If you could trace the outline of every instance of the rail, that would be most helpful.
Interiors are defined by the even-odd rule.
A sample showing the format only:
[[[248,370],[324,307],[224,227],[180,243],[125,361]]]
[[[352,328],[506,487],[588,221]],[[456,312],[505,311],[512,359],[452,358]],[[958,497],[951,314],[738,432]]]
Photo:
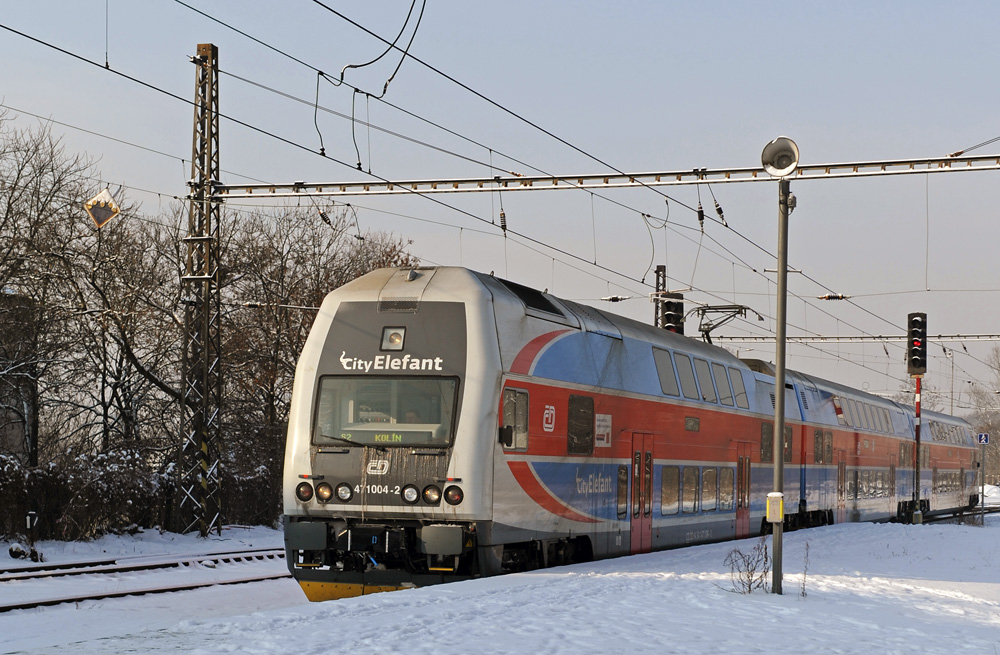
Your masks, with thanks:
[[[107,559],[57,564],[43,564],[0,571],[0,584],[9,582],[68,576],[120,574],[204,565],[219,569],[227,565],[272,559],[284,559],[285,551],[278,549],[259,549],[221,553],[187,554],[181,557],[157,556],[147,556],[114,560]],[[0,613],[10,611],[85,601],[193,590],[206,587],[249,583],[291,577],[288,572],[259,574],[222,579],[194,581],[175,584],[143,584],[141,576],[133,581],[134,586],[112,590],[68,594],[0,604]]]

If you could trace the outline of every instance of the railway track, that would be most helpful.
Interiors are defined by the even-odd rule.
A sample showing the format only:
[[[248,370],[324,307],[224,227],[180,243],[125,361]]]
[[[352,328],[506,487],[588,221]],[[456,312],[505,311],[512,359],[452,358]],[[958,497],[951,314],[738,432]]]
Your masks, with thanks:
[[[923,523],[936,523],[951,522],[969,524],[981,524],[985,517],[994,514],[1000,513],[1000,506],[991,506],[981,507],[977,506],[976,508],[937,513],[929,515],[925,515],[923,519]]]
[[[59,593],[11,602],[0,601],[0,612],[95,600],[192,590],[205,587],[240,584],[290,577],[287,571],[256,572],[246,575],[229,575],[237,570],[237,565],[253,564],[285,558],[284,549],[258,549],[221,553],[187,554],[181,557],[157,556],[96,560],[57,564],[43,564],[0,570],[0,592],[14,585],[70,576],[89,576],[88,580],[93,580],[94,591],[77,591],[70,593]],[[217,575],[204,578],[173,582],[158,581],[165,577],[174,577],[171,570],[209,569]],[[112,588],[105,588],[110,580]]]

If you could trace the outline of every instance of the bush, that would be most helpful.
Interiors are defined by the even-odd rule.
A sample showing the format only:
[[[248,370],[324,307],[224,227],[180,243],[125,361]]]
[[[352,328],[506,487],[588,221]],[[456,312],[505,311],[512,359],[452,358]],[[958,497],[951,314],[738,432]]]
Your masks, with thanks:
[[[43,539],[84,540],[96,538],[109,533],[121,533],[137,527],[152,527],[163,524],[164,509],[170,506],[169,485],[164,476],[148,467],[141,454],[134,450],[119,450],[93,456],[79,455],[62,465],[52,464],[43,467],[27,468],[15,458],[0,454],[0,536],[10,539],[26,538],[30,542]],[[25,522],[29,511],[36,512],[37,523],[29,533]]]
[[[761,536],[751,552],[745,553],[736,547],[730,551],[723,563],[730,567],[732,582],[732,591],[736,593],[748,594],[758,589],[769,591],[769,586],[767,581],[770,570],[770,559],[767,544],[767,537]]]

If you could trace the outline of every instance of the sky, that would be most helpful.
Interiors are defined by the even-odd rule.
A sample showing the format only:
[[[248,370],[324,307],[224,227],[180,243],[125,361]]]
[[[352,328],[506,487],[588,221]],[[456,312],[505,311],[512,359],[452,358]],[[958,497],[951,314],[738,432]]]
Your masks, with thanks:
[[[1000,523],[994,515],[984,527],[950,525],[846,524],[784,533],[782,594],[738,593],[726,557],[735,551],[750,555],[760,540],[750,539],[341,600],[310,604],[292,579],[167,594],[92,601],[0,614],[0,653],[213,653],[327,655],[330,651],[422,655],[534,653],[565,655],[630,653],[638,649],[694,655],[727,652],[797,655],[801,653],[994,653],[1000,646],[1000,570],[996,545]],[[281,547],[280,531],[231,527],[208,540],[152,531],[133,536],[111,536],[89,543],[42,542],[37,547],[51,563],[110,557],[124,559],[238,548],[240,544]],[[0,602],[36,593],[41,585],[53,584],[70,593],[95,584],[121,589],[127,582],[110,574],[96,581],[79,576],[59,579],[59,583],[5,583],[0,586]],[[174,574],[189,578],[218,576],[221,568],[193,567]],[[279,559],[266,565],[277,571],[285,567]]]
[[[190,170],[195,69],[188,60],[200,42],[219,46],[220,157],[224,183],[312,181],[392,180],[491,177],[495,175],[670,171],[758,167],[763,146],[781,134],[796,140],[803,164],[942,157],[1000,136],[995,113],[1000,91],[992,81],[1000,6],[990,2],[693,3],[655,2],[428,2],[414,34],[418,2],[399,40],[413,57],[401,62],[381,101],[377,98],[402,57],[398,51],[343,74],[347,86],[318,81],[317,69],[338,82],[342,68],[375,60],[387,47],[344,17],[391,41],[403,28],[411,2],[295,2],[164,0],[41,0],[3,3],[0,55],[5,62],[0,98],[13,125],[28,128],[47,118],[69,153],[87,152],[95,161],[94,193],[105,186],[141,206],[133,220],[155,220],[185,193]],[[408,250],[426,264],[469,266],[641,320],[652,321],[653,266],[666,265],[670,290],[685,290],[688,306],[742,304],[753,311],[712,333],[716,337],[774,335],[778,184],[768,182],[626,190],[514,192],[393,197],[307,198],[297,201],[310,209],[350,202],[362,230],[390,232],[412,242]],[[1000,390],[986,360],[996,341],[934,341],[934,335],[1000,334],[1000,284],[995,253],[997,172],[978,172],[793,182],[798,205],[789,222],[788,336],[903,336],[908,312],[927,312],[932,356],[924,386],[944,394],[943,409],[965,412],[973,385]],[[894,394],[907,380],[901,340],[789,345],[787,367],[882,394]],[[773,344],[717,341],[742,356],[773,361]],[[267,201],[229,201],[233,219]],[[1000,141],[969,151],[978,155],[1000,153]],[[850,295],[850,301],[816,300],[829,292]],[[707,215],[703,232],[694,211],[700,201]],[[632,298],[614,305],[599,300],[611,294]],[[716,199],[723,208],[727,228],[714,213]],[[501,207],[509,232],[499,229]],[[686,332],[696,334],[694,315]]]

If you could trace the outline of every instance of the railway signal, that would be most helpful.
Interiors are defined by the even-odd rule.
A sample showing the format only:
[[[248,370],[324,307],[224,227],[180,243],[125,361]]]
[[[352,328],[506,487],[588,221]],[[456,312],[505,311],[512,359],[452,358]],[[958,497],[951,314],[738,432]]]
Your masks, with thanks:
[[[683,335],[684,333],[684,307],[683,294],[679,293],[666,293],[661,296],[663,311],[663,328],[672,332]]]
[[[909,376],[920,376],[926,373],[927,362],[926,341],[926,313],[909,313],[907,323],[908,328],[907,337],[907,368]]]

